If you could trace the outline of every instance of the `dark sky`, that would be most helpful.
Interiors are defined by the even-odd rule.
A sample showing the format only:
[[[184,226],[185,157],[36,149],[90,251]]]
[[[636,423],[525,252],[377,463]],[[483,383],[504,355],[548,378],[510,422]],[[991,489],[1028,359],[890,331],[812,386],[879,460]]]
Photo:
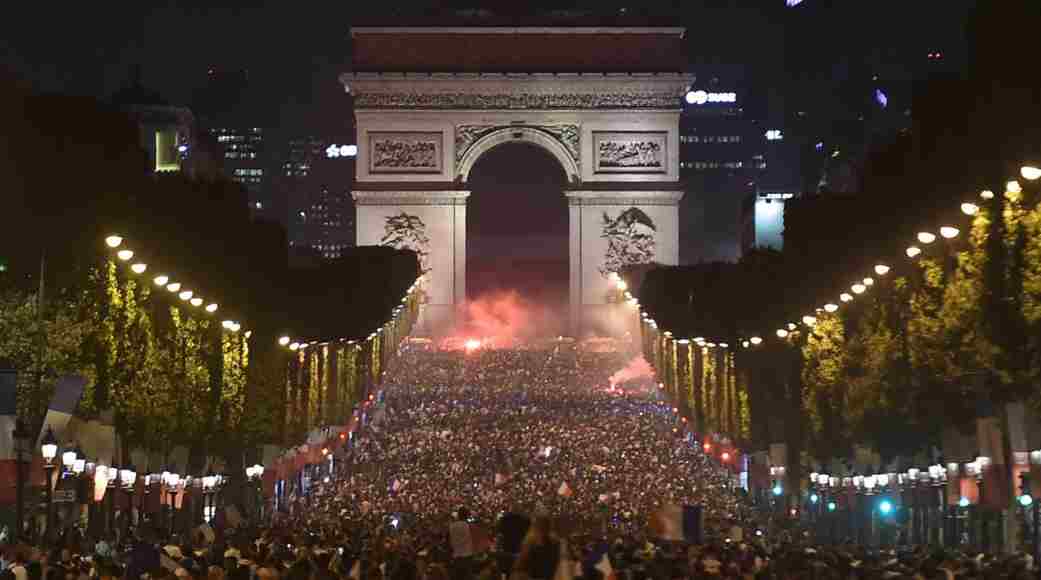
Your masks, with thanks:
[[[133,64],[143,64],[145,84],[158,90],[173,102],[189,103],[192,90],[204,81],[207,67],[249,68],[262,99],[279,107],[305,105],[328,91],[337,91],[336,74],[346,69],[349,61],[347,32],[350,21],[372,16],[357,14],[358,6],[374,7],[381,4],[320,0],[230,2],[226,0],[159,0],[122,2],[20,2],[0,21],[0,56],[18,75],[33,82],[39,90],[103,96],[123,85]],[[931,45],[947,45],[953,56],[962,41],[961,29],[970,0],[807,0],[795,10],[783,10],[783,0],[688,0],[681,2],[642,1],[638,2],[595,2],[599,10],[628,6],[630,15],[640,8],[674,16],[671,23],[688,26],[693,62],[766,65],[779,53],[781,42],[802,43],[807,56],[796,55],[792,60],[841,59],[843,54],[874,50],[917,51]],[[397,2],[392,4],[414,14],[423,11],[420,5]],[[404,22],[404,18],[384,17],[385,22]],[[518,3],[497,3],[515,9]],[[529,7],[548,3],[523,3]]]

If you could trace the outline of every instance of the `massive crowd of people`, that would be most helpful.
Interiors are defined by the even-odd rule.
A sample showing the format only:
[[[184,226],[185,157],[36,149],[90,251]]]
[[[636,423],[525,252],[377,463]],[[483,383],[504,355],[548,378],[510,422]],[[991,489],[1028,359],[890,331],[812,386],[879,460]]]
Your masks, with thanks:
[[[686,578],[1036,578],[1030,558],[997,558],[919,549],[896,553],[853,546],[813,546],[799,528],[783,528],[754,511],[727,465],[717,463],[679,429],[674,412],[651,383],[611,385],[609,376],[627,362],[621,353],[587,351],[560,340],[543,348],[408,352],[386,374],[381,402],[370,409],[369,421],[333,459],[333,473],[321,472],[295,490],[286,509],[264,524],[163,542],[144,528],[128,546],[66,546],[49,551],[11,545],[3,557],[4,580],[80,580],[89,577],[137,579],[142,576],[215,580],[445,580],[523,578],[547,580],[614,578],[668,580]],[[698,514],[672,506],[700,506],[703,526],[683,526],[679,538],[666,520],[674,514]]]

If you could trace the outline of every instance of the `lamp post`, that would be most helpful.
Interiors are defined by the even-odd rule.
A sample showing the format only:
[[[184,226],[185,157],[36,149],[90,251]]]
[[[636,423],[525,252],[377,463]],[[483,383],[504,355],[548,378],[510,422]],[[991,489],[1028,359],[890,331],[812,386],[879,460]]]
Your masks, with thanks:
[[[47,430],[41,444],[41,453],[45,462],[45,471],[46,479],[45,483],[46,501],[46,515],[45,534],[49,535],[52,531],[53,513],[53,495],[52,480],[54,471],[56,467],[54,461],[57,455],[58,447],[57,440],[52,429],[48,424]]]
[[[259,464],[255,464],[246,468],[246,476],[253,486],[254,496],[256,504],[255,513],[258,521],[262,519],[264,506],[262,477],[264,472],[264,466]]]
[[[31,434],[21,419],[17,419],[12,434],[16,455],[16,518],[13,539],[15,543],[21,540],[24,532],[25,482],[26,477],[25,468],[25,458],[31,458]]]
[[[127,492],[127,509],[125,517],[126,527],[126,531],[129,532],[133,511],[133,492],[137,477],[137,473],[132,465],[123,468],[118,471],[119,482],[119,486]]]
[[[213,514],[212,506],[213,504],[213,491],[217,484],[217,475],[212,472],[202,477],[203,503],[203,519],[207,524],[211,521]]]

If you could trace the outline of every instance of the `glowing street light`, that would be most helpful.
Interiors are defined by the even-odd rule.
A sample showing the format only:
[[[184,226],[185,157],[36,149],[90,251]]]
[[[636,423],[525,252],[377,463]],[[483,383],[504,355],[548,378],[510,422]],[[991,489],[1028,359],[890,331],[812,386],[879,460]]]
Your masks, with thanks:
[[[133,258],[134,252],[128,249],[124,249],[117,252],[117,257],[122,261],[128,261]]]
[[[886,265],[882,264],[877,264],[874,268],[875,273],[880,276],[884,276],[890,271],[890,267]]]
[[[140,274],[144,273],[147,269],[147,264],[139,262],[131,265],[131,270],[136,274]]]
[[[201,306],[203,303],[203,299],[202,299],[198,297],[195,297],[190,299],[190,304],[195,307]]]
[[[157,275],[152,281],[158,286],[165,286],[169,281],[168,276],[164,275]]]
[[[910,258],[914,258],[921,254],[921,249],[915,246],[910,246],[905,250],[905,254]]]
[[[879,512],[883,515],[888,515],[892,512],[894,507],[891,501],[887,499],[883,499],[879,504]]]
[[[169,292],[174,293],[179,292],[181,288],[181,284],[177,282],[172,282],[167,284],[166,288]]]
[[[286,345],[290,344],[291,340],[289,336],[283,336],[278,339],[278,341],[279,345],[284,346],[288,346]]]
[[[842,302],[849,302],[853,300],[854,298],[851,294],[847,293],[843,293],[839,295]]]
[[[982,199],[989,200],[994,198],[994,194],[993,191],[989,190],[985,190],[981,191],[980,196]]]
[[[1032,181],[1038,180],[1041,176],[1041,168],[1033,166],[1024,166],[1020,168],[1020,173],[1023,178]]]
[[[216,312],[219,306],[215,303],[209,303],[205,308],[206,311],[210,313]]]
[[[873,278],[867,277],[865,277],[862,281],[862,283],[866,286],[871,286],[875,283],[874,282]]]
[[[829,313],[833,313],[837,311],[839,308],[839,306],[833,303],[829,303],[824,305],[824,310]]]
[[[763,339],[762,338],[757,336],[754,336],[749,339],[749,342],[753,345],[757,345],[761,344]]]
[[[184,290],[178,293],[178,295],[181,300],[186,301],[192,298],[193,294],[194,293],[190,290]]]
[[[977,214],[980,208],[975,204],[969,202],[961,203],[961,211],[965,214],[969,216],[973,216]]]
[[[777,329],[776,334],[779,338],[786,338],[789,334],[789,333],[786,329],[780,328],[782,329]]]
[[[866,291],[867,287],[864,284],[858,283],[852,285],[851,288],[854,294],[861,294]]]
[[[806,325],[811,327],[815,325],[817,321],[816,317],[808,315],[802,317],[802,322]]]
[[[1022,193],[1022,188],[1018,181],[1012,180],[1006,183],[1006,192],[1013,193]]]
[[[918,241],[923,244],[930,244],[935,241],[936,237],[934,233],[928,232],[918,232],[917,237]]]
[[[940,235],[946,239],[952,239],[958,236],[960,232],[958,228],[951,226],[944,226],[940,228]]]
[[[300,344],[296,342],[291,342],[288,347],[292,351],[296,351],[300,348]]]
[[[123,240],[122,236],[116,235],[110,235],[105,238],[105,242],[110,248],[114,248],[118,247],[122,244]]]

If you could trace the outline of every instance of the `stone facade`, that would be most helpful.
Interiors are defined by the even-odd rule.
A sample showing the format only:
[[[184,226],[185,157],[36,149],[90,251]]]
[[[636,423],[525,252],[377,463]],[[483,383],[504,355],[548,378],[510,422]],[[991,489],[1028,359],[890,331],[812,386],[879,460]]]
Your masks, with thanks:
[[[571,328],[576,334],[605,306],[608,286],[603,270],[634,254],[664,264],[678,263],[678,203],[683,193],[678,181],[678,128],[681,100],[693,79],[685,74],[431,74],[351,73],[340,76],[345,87],[354,97],[359,147],[355,191],[358,245],[374,245],[384,239],[386,220],[405,215],[424,226],[429,239],[427,296],[422,322],[433,333],[449,325],[466,296],[466,186],[471,168],[484,153],[505,142],[526,142],[541,147],[559,161],[568,178],[570,241]]]

